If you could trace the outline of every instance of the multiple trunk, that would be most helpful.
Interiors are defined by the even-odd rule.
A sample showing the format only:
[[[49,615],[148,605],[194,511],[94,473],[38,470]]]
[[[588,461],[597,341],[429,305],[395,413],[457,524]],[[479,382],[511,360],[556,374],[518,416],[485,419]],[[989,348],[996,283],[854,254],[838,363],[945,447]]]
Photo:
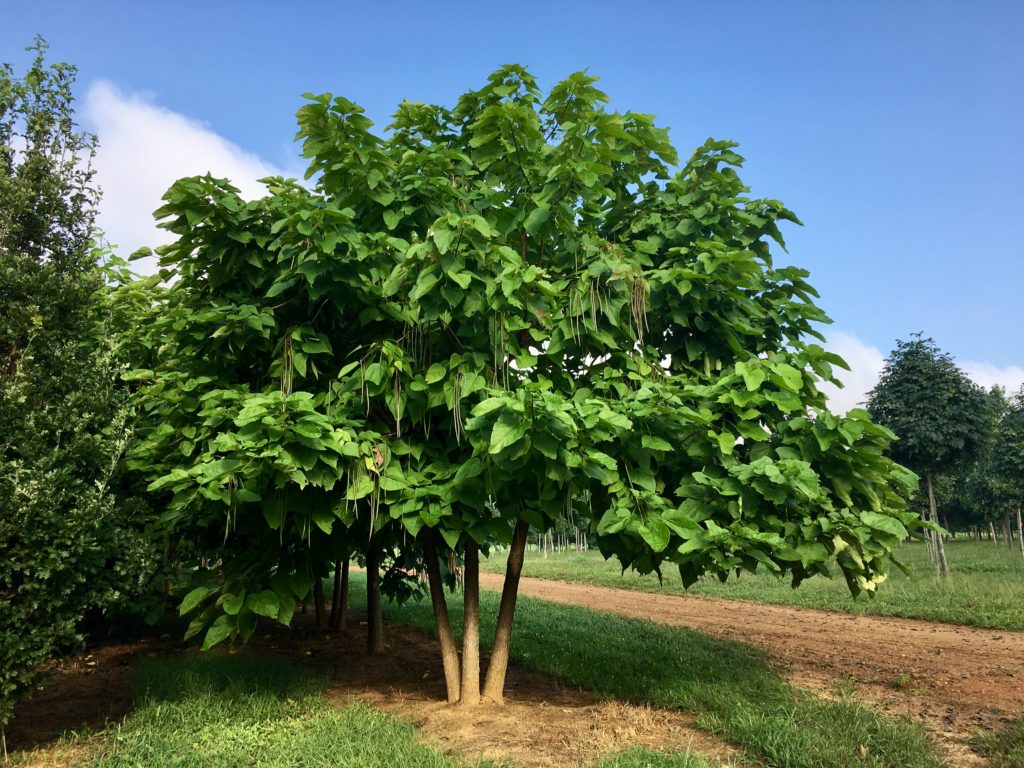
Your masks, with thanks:
[[[1024,556],[1024,520],[1022,520],[1022,510],[1019,505],[1011,512],[1005,512],[1000,527],[996,527],[991,519],[987,520],[988,530],[988,539],[994,543],[1005,542],[1010,549],[1014,548],[1016,538],[1016,544],[1019,548],[1022,556]],[[1016,535],[1014,535],[1013,516],[1016,520]]]
[[[479,638],[479,550],[475,540],[468,540],[465,547],[463,577],[464,617],[461,663],[451,627],[440,571],[436,533],[430,529],[423,532],[423,545],[432,603],[444,670],[448,701],[463,706],[477,706],[483,698],[501,705],[508,663],[511,634],[519,582],[523,564],[528,532],[528,525],[520,522],[516,527],[508,557],[505,580],[500,603],[491,659],[484,686],[481,693]]]
[[[929,555],[934,565],[936,574],[944,577],[949,575],[949,568],[944,546],[943,536],[935,531],[929,531],[926,537],[926,543]],[[928,520],[935,522],[939,520],[933,486],[933,477],[929,474],[926,481],[928,494],[929,508],[926,514]],[[1003,517],[1002,524],[1002,538],[1012,550],[1014,544],[1013,525],[1010,512],[1006,512]],[[1020,505],[1015,508],[1017,537],[1017,544],[1023,557],[1024,555],[1024,522]],[[992,542],[996,542],[1000,539],[991,518],[988,522],[988,529],[989,537]],[[983,538],[979,528],[977,532],[979,541]]]
[[[567,552],[573,547],[577,554],[587,551],[588,547],[586,536],[580,529],[574,526],[572,537],[567,533],[556,533],[552,531],[538,534],[537,543],[538,550],[546,558],[555,552]]]

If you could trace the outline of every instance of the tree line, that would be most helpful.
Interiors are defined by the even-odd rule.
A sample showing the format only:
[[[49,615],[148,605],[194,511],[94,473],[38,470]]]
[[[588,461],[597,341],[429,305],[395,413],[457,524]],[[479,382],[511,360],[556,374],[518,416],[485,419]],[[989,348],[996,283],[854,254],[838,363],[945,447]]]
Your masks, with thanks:
[[[877,422],[890,428],[900,438],[890,448],[890,456],[913,470],[924,480],[925,488],[917,503],[924,518],[938,526],[925,533],[928,552],[938,575],[948,575],[949,567],[944,544],[945,532],[972,532],[980,539],[986,532],[993,542],[998,538],[994,523],[999,522],[1005,544],[1018,547],[1024,557],[1024,528],[1021,523],[1021,508],[1024,503],[1024,387],[1010,398],[997,386],[987,393],[958,368],[949,354],[941,351],[933,340],[920,334],[897,342],[866,405]]]

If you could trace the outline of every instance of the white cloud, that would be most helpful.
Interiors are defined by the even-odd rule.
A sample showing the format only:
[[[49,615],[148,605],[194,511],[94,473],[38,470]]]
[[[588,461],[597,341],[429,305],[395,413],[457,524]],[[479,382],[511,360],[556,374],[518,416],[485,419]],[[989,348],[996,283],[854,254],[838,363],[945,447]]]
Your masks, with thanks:
[[[864,342],[852,333],[841,331],[832,331],[827,334],[828,340],[826,348],[844,358],[850,366],[850,372],[835,368],[838,379],[845,385],[842,390],[826,383],[822,388],[829,398],[832,411],[843,414],[851,408],[863,405],[870,391],[875,385],[884,366],[886,355],[877,348]],[[1024,368],[1016,366],[999,367],[988,362],[958,362],[959,367],[978,384],[987,389],[997,384],[1003,387],[1010,393],[1014,393],[1024,385]]]
[[[1015,394],[1024,384],[1024,368],[1017,366],[1010,366],[1001,368],[986,362],[963,362],[958,366],[975,381],[986,389],[998,385],[1004,388],[1008,394]]]
[[[95,163],[97,181],[103,192],[97,223],[124,257],[143,245],[153,247],[170,242],[172,235],[156,227],[152,213],[161,205],[161,198],[171,184],[180,177],[209,173],[230,179],[246,198],[260,197],[264,192],[257,179],[274,175],[291,175],[222,137],[201,122],[159,106],[144,94],[123,92],[110,82],[100,80],[93,83],[87,93],[84,114],[87,128],[98,135],[100,144]],[[136,271],[153,272],[156,266],[147,259],[134,265]]]
[[[875,385],[885,364],[885,355],[875,347],[865,343],[851,333],[840,331],[831,331],[827,333],[828,342],[826,348],[844,359],[850,367],[850,372],[835,366],[835,374],[845,387],[840,389],[830,384],[823,385],[822,389],[829,398],[831,409],[837,413],[845,413],[852,408],[863,406],[868,394]]]

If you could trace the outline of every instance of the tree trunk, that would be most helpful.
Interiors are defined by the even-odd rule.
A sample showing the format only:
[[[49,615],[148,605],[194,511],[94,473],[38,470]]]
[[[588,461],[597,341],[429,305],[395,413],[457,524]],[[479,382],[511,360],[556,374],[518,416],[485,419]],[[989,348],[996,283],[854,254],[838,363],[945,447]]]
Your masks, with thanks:
[[[994,543],[997,541],[996,534],[993,522],[990,519],[988,522],[989,535],[992,542]]]
[[[464,618],[460,704],[464,706],[477,706],[480,702],[479,614],[479,552],[477,543],[471,538],[467,537],[465,548],[464,577]]]
[[[446,685],[447,699],[450,704],[459,701],[461,684],[458,653],[452,630],[440,572],[435,531],[429,528],[424,531],[424,549],[431,599],[442,659]]]
[[[332,630],[343,629],[346,624],[349,578],[349,554],[346,548],[341,559],[335,562],[334,584],[331,613],[329,625]]]
[[[936,533],[935,538],[938,572],[943,578],[949,575],[949,569],[944,548],[943,538],[941,534]],[[928,493],[932,519],[938,521],[937,507],[933,489],[933,476],[929,473],[927,480]]]
[[[1019,547],[1021,552],[1021,555],[1024,556],[1024,525],[1022,525],[1022,514],[1021,507],[1019,504],[1016,508],[1016,515],[1018,538]]]
[[[524,554],[529,528],[527,522],[519,522],[516,527],[507,560],[506,570],[495,632],[493,647],[483,692],[484,697],[498,704],[503,704],[503,695],[509,655],[509,647],[520,578],[524,561]]]
[[[1005,539],[1009,548],[1013,549],[1013,543],[1012,528],[1010,520],[1010,512],[1005,512],[1004,517],[1003,524]]]
[[[325,600],[322,577],[318,574],[314,576],[313,585],[313,590],[315,614],[315,627],[317,632],[323,631],[325,624]]]
[[[381,655],[385,652],[383,635],[382,616],[382,602],[380,584],[380,553],[375,542],[371,539],[366,553],[367,589],[367,654],[372,655]]]
[[[926,549],[929,559],[933,566],[938,571],[936,552],[933,533],[930,529],[925,531],[925,541]],[[932,522],[931,518],[930,507],[924,513],[925,522]]]

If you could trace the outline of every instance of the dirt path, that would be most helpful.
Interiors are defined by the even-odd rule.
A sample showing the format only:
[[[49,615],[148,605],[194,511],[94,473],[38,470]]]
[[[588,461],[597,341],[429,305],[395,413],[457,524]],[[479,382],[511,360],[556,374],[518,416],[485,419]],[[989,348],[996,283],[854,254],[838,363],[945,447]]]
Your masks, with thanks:
[[[916,620],[865,616],[748,602],[649,593],[523,577],[519,593],[555,602],[588,607],[628,616],[699,629],[715,636],[748,642],[767,648],[788,671],[793,682],[833,696],[850,695],[870,702],[890,712],[924,720],[942,742],[960,742],[973,733],[1024,715],[1024,633],[976,628]],[[481,573],[481,587],[500,590],[503,578],[500,574]]]

